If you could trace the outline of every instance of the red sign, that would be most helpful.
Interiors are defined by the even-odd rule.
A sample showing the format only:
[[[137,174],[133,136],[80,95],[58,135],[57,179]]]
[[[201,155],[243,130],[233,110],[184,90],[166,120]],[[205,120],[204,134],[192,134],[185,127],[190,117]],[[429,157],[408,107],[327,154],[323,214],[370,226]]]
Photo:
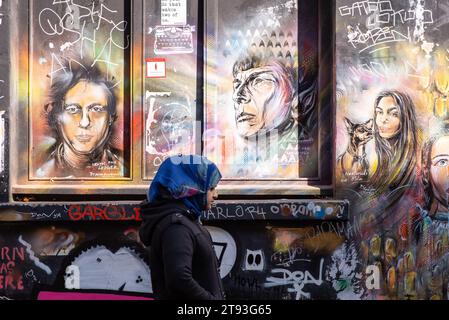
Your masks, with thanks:
[[[166,76],[166,60],[163,58],[148,58],[150,59],[146,59],[146,77],[149,78],[165,78]]]

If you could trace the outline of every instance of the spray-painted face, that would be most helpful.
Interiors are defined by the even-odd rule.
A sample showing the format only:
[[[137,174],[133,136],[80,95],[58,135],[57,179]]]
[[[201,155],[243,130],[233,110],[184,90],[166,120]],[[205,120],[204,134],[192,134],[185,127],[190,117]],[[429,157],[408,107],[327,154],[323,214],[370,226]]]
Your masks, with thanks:
[[[65,144],[69,146],[74,151],[81,154],[90,154],[97,148],[103,144],[107,137],[111,119],[108,110],[108,102],[106,90],[103,86],[91,82],[81,81],[68,91],[64,98],[63,112],[59,115],[58,120]]]
[[[234,91],[233,95],[236,125],[239,135],[243,137],[248,137],[253,135],[262,129],[269,131],[282,123],[289,114],[290,109],[287,98],[291,96],[291,89],[287,82],[282,75],[284,71],[277,65],[274,64],[238,72],[234,76]]]
[[[191,145],[191,141],[193,134],[192,115],[189,107],[176,103],[171,103],[158,106],[155,111],[153,116],[154,120],[150,129],[151,141],[154,142],[154,148],[160,153],[175,152],[182,153],[190,149]]]
[[[381,138],[388,139],[392,138],[398,134],[400,129],[400,110],[395,101],[393,97],[388,96],[381,99],[378,105],[375,109],[375,119],[379,134]]]
[[[448,206],[449,192],[449,136],[443,136],[436,140],[432,146],[431,155],[430,178],[432,189],[433,194],[438,201],[442,204],[447,207]]]

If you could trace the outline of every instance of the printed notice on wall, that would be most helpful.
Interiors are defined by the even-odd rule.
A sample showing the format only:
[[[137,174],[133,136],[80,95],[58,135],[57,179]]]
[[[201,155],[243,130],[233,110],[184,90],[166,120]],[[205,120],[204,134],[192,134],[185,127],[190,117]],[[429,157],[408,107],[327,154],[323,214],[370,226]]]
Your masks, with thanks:
[[[187,0],[161,0],[161,25],[181,25],[183,26],[187,24]]]

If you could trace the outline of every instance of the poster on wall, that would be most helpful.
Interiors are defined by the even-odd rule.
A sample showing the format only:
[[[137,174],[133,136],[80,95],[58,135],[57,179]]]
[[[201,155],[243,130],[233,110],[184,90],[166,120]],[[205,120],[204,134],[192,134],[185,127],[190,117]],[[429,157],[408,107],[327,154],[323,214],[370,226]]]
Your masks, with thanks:
[[[66,1],[40,0],[30,2],[29,99],[29,148],[26,154],[20,155],[22,159],[29,159],[29,180],[117,180],[130,178],[130,143],[129,54],[131,45],[130,30],[130,3],[117,0],[94,0]]]
[[[336,156],[335,160],[337,196],[350,199],[353,215],[352,222],[360,227],[361,232],[357,234],[357,242],[366,267],[370,266],[378,271],[383,282],[381,287],[370,292],[375,299],[447,299],[448,279],[447,257],[449,252],[448,232],[449,202],[449,50],[449,20],[447,14],[448,1],[423,0],[367,1],[338,0],[336,7],[336,99],[337,103],[336,124]]]
[[[298,1],[232,0],[226,2],[213,0],[206,3],[206,36],[207,46],[205,55],[205,100],[205,154],[218,164],[225,178],[230,179],[280,179],[293,180],[301,178],[318,177],[318,162],[317,105],[316,101],[317,81],[305,81],[304,59],[299,57],[299,24]],[[311,157],[316,161],[310,162]]]
[[[153,0],[144,2],[144,37],[145,73],[143,123],[143,164],[142,175],[143,179],[153,179],[159,167],[167,157],[179,154],[195,154],[197,150],[197,142],[195,138],[195,127],[197,104],[197,36],[198,6],[197,0]]]

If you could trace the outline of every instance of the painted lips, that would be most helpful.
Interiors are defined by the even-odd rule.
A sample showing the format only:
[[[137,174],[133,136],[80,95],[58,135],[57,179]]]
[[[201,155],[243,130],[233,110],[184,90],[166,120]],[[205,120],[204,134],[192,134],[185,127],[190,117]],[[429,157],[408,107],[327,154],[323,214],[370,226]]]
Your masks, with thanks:
[[[91,135],[77,135],[76,138],[79,142],[84,143],[90,142],[90,140],[94,137]]]
[[[237,121],[238,123],[250,121],[254,119],[255,117],[255,115],[249,114],[244,114],[246,113],[242,114],[237,118]]]

